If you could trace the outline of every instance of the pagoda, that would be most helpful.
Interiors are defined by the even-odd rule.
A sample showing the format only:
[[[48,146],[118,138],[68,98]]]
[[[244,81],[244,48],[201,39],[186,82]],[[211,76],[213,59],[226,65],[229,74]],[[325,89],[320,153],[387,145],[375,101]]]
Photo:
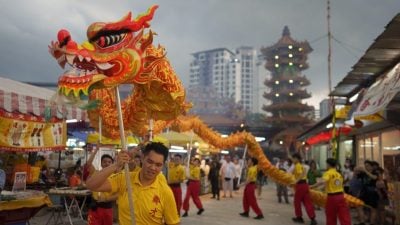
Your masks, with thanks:
[[[262,48],[261,51],[266,61],[265,68],[270,71],[271,76],[265,80],[264,84],[268,87],[270,91],[264,93],[263,97],[269,100],[272,104],[263,106],[263,110],[268,113],[267,122],[271,123],[274,127],[278,127],[283,129],[290,128],[297,128],[304,129],[304,126],[309,125],[313,122],[312,118],[314,107],[301,102],[309,97],[310,99],[311,95],[304,88],[310,84],[309,80],[301,72],[308,68],[307,59],[307,55],[313,50],[307,41],[299,42],[293,39],[290,35],[289,27],[285,26],[283,30],[282,36],[277,43],[269,47]]]

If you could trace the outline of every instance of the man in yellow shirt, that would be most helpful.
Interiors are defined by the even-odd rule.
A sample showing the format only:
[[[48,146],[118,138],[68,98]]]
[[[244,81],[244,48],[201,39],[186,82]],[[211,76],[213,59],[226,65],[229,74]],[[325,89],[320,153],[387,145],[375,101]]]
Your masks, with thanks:
[[[315,219],[315,212],[310,196],[309,187],[307,183],[307,174],[305,169],[301,162],[301,158],[300,154],[296,153],[291,157],[294,164],[294,168],[292,173],[295,178],[295,188],[294,199],[295,217],[291,219],[297,223],[304,223],[302,216],[302,211],[301,206],[302,202],[306,210],[308,216],[311,220],[310,225],[316,225],[317,223]]]
[[[311,186],[311,188],[315,188],[321,186],[325,186],[326,193],[328,195],[325,208],[326,217],[326,221],[327,225],[335,225],[338,218],[341,225],[351,225],[351,220],[350,211],[343,194],[344,190],[343,187],[343,178],[341,174],[336,170],[337,161],[331,157],[326,160],[328,166],[327,170],[323,175],[322,180]]]
[[[181,183],[186,179],[185,170],[182,164],[182,156],[178,154],[175,154],[173,158],[173,162],[170,162],[168,168],[168,183],[174,195],[175,201],[176,202],[178,215],[180,215],[180,212],[182,204],[182,196]]]
[[[249,213],[250,207],[253,209],[257,216],[253,218],[256,219],[263,219],[264,217],[262,212],[257,203],[256,196],[255,197],[256,183],[258,170],[257,169],[258,160],[256,158],[252,158],[248,159],[248,168],[246,184],[244,191],[243,198],[243,206],[244,212],[239,214],[244,217],[249,217]]]
[[[200,191],[200,161],[198,158],[194,158],[190,166],[189,171],[189,179],[187,187],[186,195],[183,204],[183,208],[185,212],[182,216],[182,217],[186,217],[188,216],[189,206],[189,202],[191,196],[198,210],[197,214],[200,215],[203,213],[204,209],[201,201],[199,197]]]
[[[160,173],[163,167],[168,154],[168,149],[162,143],[153,142],[146,145],[142,153],[142,169],[138,172],[130,172],[134,208],[136,225],[158,225],[165,224],[169,225],[180,224],[180,220],[177,212],[173,194],[166,181],[164,175]],[[119,173],[107,178],[114,172],[130,161],[130,156],[125,150],[117,155],[117,162],[90,177],[87,182],[87,186],[91,191],[110,192],[117,193],[121,197],[119,203],[119,225],[131,225],[131,219],[127,189],[124,173]]]

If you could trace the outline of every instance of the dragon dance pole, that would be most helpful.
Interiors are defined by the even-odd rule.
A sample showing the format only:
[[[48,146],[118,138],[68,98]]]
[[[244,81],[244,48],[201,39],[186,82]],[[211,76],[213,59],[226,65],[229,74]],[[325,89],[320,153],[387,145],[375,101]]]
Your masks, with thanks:
[[[247,153],[248,146],[246,143],[245,147],[242,160],[243,160],[243,162],[240,166],[240,173],[239,173],[237,186],[239,187],[241,180],[242,171],[246,162],[245,158]]]
[[[124,127],[122,113],[120,96],[118,87],[119,86],[115,87],[116,105],[118,114],[118,118],[120,134],[121,142],[121,150],[123,151],[127,151],[126,141],[125,140]],[[124,167],[125,179],[126,180],[128,197],[130,210],[131,216],[131,225],[135,225],[134,212],[133,200],[131,182],[129,171],[129,167],[128,163],[125,163]]]
[[[98,141],[97,146],[96,146],[99,151],[100,149],[100,148],[102,141],[102,118],[103,117],[99,116],[99,137]],[[99,162],[98,168],[101,168],[101,159]],[[101,156],[101,151],[100,153],[100,158]]]
[[[187,170],[191,171],[189,169],[190,165],[191,153],[192,149],[193,135],[194,137],[193,129],[190,137],[190,142],[188,152],[187,168]]]
[[[149,141],[152,142],[153,140],[153,119],[150,119],[149,122]]]

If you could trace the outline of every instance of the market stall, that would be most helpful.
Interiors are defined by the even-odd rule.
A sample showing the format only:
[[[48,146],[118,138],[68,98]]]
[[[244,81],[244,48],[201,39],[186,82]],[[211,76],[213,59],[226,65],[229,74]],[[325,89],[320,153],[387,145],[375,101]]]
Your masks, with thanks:
[[[46,194],[41,191],[26,190],[9,192],[15,184],[15,173],[26,173],[25,181],[28,186],[38,182],[41,171],[46,164],[45,159],[38,160],[36,152],[57,151],[65,150],[67,135],[66,119],[86,120],[86,113],[78,108],[64,105],[60,106],[52,102],[55,92],[51,90],[42,88],[0,77],[0,159],[3,163],[0,168],[4,170],[6,175],[6,180],[5,191],[2,190],[0,204],[0,221],[6,224],[27,221],[37,213],[41,208],[51,204],[51,202]]]

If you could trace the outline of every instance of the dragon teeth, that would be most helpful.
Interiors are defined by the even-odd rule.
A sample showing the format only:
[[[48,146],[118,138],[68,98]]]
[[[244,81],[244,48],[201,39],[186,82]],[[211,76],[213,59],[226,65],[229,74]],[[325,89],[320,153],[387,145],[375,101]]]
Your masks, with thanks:
[[[113,67],[115,65],[108,63],[96,63],[97,67],[101,69],[102,70],[107,70]]]
[[[73,64],[75,58],[75,55],[73,55],[67,54],[66,57],[67,61],[70,65],[74,65]]]
[[[82,62],[84,58],[83,56],[79,55],[78,54],[78,58],[80,62]]]

